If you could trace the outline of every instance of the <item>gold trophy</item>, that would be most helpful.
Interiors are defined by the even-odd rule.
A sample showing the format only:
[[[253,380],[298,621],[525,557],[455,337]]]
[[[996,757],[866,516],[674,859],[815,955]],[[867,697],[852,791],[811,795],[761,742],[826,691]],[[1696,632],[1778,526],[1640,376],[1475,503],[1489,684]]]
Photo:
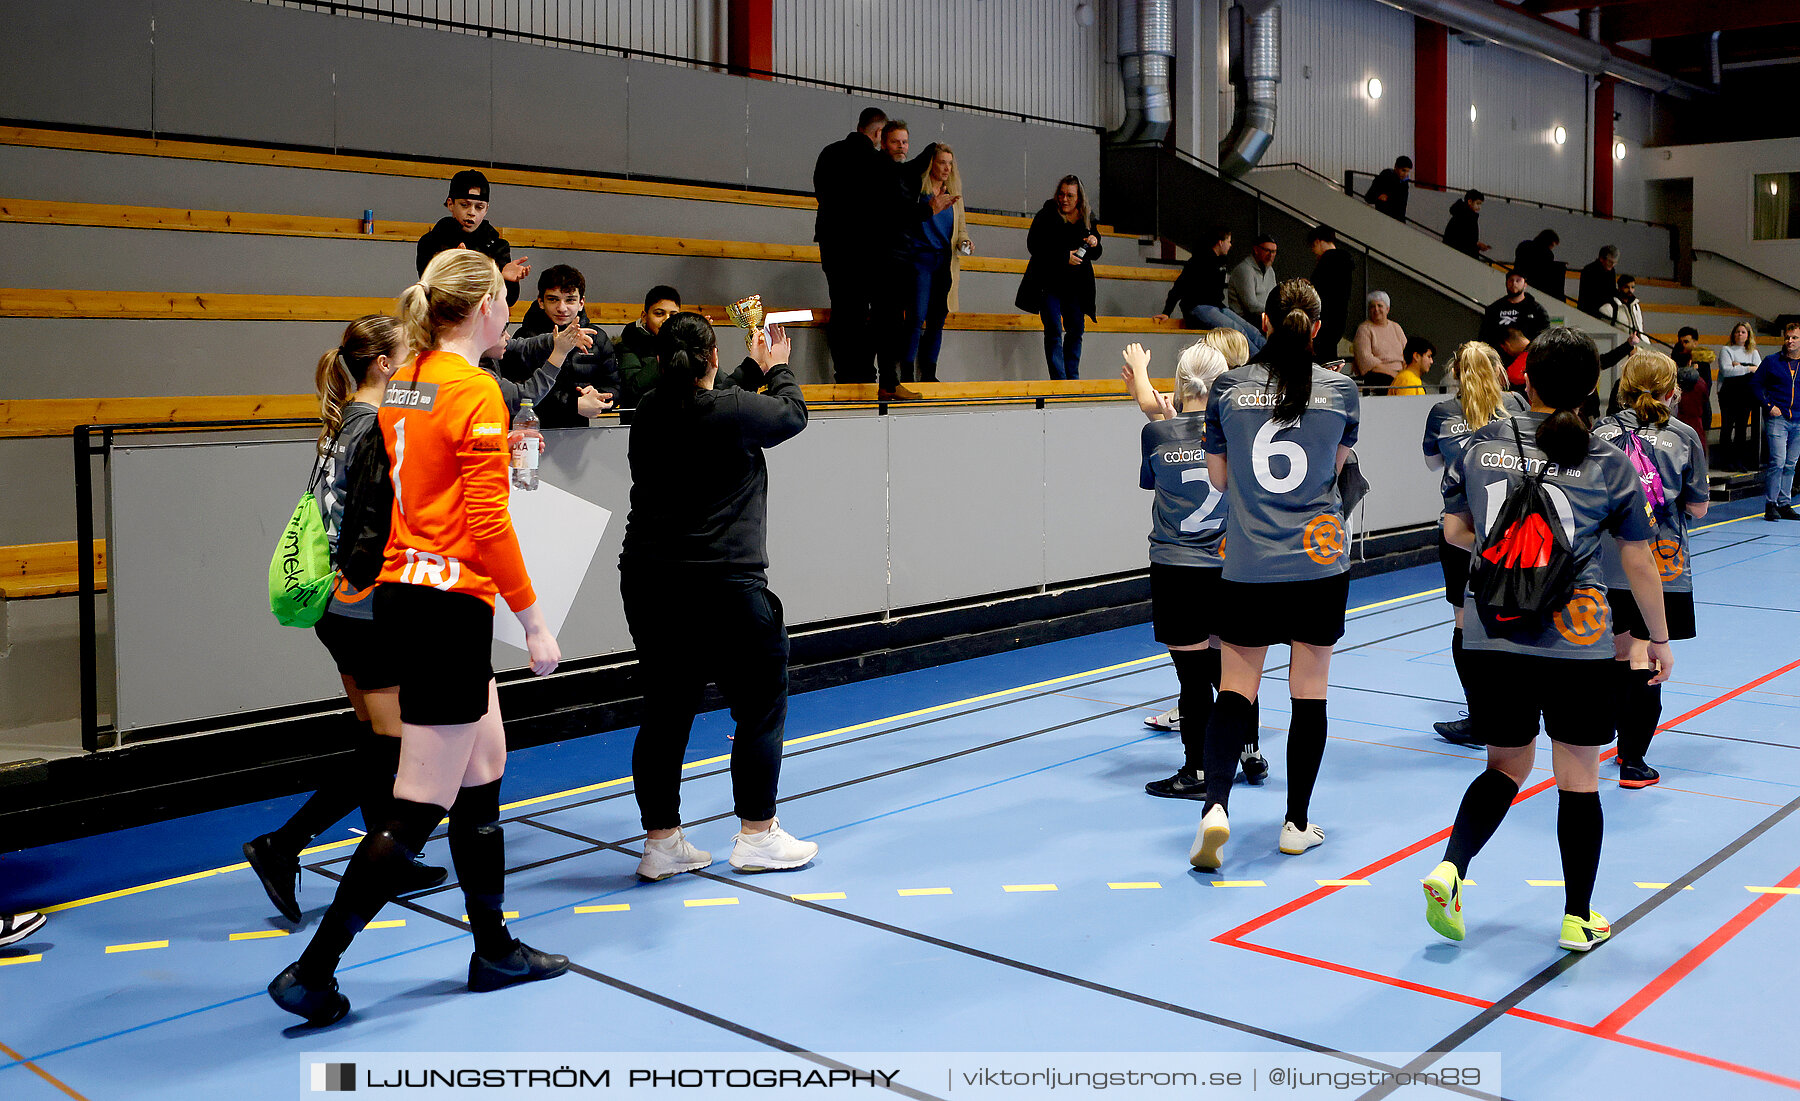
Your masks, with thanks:
[[[746,331],[746,345],[751,345],[757,332],[763,332],[766,340],[765,321],[765,311],[760,295],[752,295],[736,301],[726,306],[726,312],[733,323]]]

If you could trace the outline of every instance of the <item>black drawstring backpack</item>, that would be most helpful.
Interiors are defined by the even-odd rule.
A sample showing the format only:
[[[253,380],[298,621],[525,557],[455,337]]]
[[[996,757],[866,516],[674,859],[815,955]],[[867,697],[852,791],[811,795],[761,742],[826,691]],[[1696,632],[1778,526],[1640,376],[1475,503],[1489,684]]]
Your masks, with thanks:
[[[1546,460],[1536,474],[1529,474],[1509,491],[1490,530],[1490,543],[1472,556],[1469,583],[1483,627],[1491,638],[1534,638],[1550,626],[1553,617],[1571,600],[1580,565],[1544,482],[1549,465]],[[1529,470],[1516,419],[1509,420],[1518,447],[1522,470]]]

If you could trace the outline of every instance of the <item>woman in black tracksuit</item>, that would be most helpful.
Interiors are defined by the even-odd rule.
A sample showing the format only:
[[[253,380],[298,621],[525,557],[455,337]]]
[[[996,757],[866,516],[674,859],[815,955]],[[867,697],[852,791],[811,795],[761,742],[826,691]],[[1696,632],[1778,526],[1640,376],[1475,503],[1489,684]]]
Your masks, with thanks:
[[[730,757],[735,809],[741,826],[728,862],[742,872],[796,869],[810,862],[819,847],[783,831],[774,813],[787,702],[788,641],[780,602],[767,587],[766,511],[767,469],[762,451],[797,435],[807,425],[807,406],[787,362],[791,344],[778,327],[754,335],[744,388],[715,389],[719,354],[711,323],[696,313],[677,313],[659,331],[661,374],[657,387],[639,404],[627,446],[633,485],[620,562],[624,611],[637,653],[646,703],[633,751],[635,790],[647,841],[637,874],[649,881],[709,866],[712,856],[689,843],[680,827],[680,770],[692,724],[708,680],[716,680],[738,726]]]

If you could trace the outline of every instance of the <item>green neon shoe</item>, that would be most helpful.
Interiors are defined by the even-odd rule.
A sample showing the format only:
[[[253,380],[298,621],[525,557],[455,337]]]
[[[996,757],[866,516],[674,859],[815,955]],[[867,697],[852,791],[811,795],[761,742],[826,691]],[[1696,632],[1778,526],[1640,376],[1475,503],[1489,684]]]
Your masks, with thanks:
[[[1431,928],[1449,940],[1460,941],[1465,938],[1465,926],[1462,908],[1462,880],[1453,864],[1447,861],[1439,864],[1422,883],[1427,902],[1426,917]]]
[[[1564,914],[1559,942],[1563,948],[1584,953],[1609,938],[1611,933],[1610,922],[1599,913],[1590,909],[1588,917],[1585,921],[1573,915]]]

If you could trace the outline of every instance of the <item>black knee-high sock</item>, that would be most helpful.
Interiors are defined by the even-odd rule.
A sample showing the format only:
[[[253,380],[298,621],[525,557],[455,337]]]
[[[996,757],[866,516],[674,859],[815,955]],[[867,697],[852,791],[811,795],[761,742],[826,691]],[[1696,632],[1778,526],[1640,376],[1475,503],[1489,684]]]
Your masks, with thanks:
[[[1229,690],[1221,690],[1218,695],[1206,730],[1204,753],[1206,788],[1205,810],[1210,811],[1214,805],[1227,806],[1240,755],[1253,712],[1253,703],[1240,694]]]
[[[353,855],[332,904],[299,961],[304,978],[315,981],[329,978],[354,938],[393,896],[394,878],[399,868],[417,854],[446,812],[444,807],[394,798],[384,825],[365,836]]]
[[[1559,802],[1557,828],[1565,881],[1565,912],[1585,920],[1591,911],[1591,898],[1602,847],[1603,815],[1598,792],[1559,791]]]
[[[1460,626],[1453,629],[1453,639],[1451,649],[1452,660],[1467,703],[1469,693],[1468,689],[1470,678],[1464,644],[1464,630]]]
[[[1216,695],[1222,684],[1222,651],[1218,646],[1214,645],[1205,650],[1195,652],[1201,655],[1205,677]]]
[[[1245,747],[1254,750],[1259,750],[1260,720],[1260,700],[1251,700],[1251,712],[1249,725],[1246,735]]]
[[[1642,764],[1659,722],[1662,709],[1661,686],[1649,684],[1655,670],[1631,668],[1626,666],[1620,679],[1621,696],[1617,722],[1618,756],[1622,763]]]
[[[1184,753],[1184,769],[1197,771],[1203,769],[1206,732],[1213,710],[1213,688],[1207,677],[1205,655],[1211,651],[1173,650],[1171,654],[1180,685],[1179,707],[1181,714],[1181,734]]]
[[[514,940],[506,927],[504,915],[504,833],[498,817],[500,779],[486,784],[462,788],[449,812],[449,843],[459,882],[464,894],[468,919],[477,952],[488,959],[499,959],[512,950]]]
[[[286,823],[276,829],[271,835],[280,851],[297,854],[327,829],[363,804],[363,785],[358,774],[360,770],[354,766],[350,769],[334,768],[320,786]],[[350,722],[356,731],[353,744],[359,755],[363,743],[369,736],[367,723],[351,718]]]
[[[1469,864],[1491,837],[1503,820],[1519,790],[1518,785],[1503,772],[1489,767],[1471,783],[1462,800],[1443,858],[1455,866],[1459,876],[1466,876]]]
[[[1288,799],[1287,820],[1303,831],[1307,828],[1310,799],[1318,776],[1327,739],[1327,716],[1326,701],[1322,699],[1291,699],[1291,715],[1288,745]]]
[[[401,751],[401,738],[376,734],[370,729],[358,749],[357,769],[362,790],[361,806],[366,826],[372,830],[385,818],[393,797],[393,789]]]

